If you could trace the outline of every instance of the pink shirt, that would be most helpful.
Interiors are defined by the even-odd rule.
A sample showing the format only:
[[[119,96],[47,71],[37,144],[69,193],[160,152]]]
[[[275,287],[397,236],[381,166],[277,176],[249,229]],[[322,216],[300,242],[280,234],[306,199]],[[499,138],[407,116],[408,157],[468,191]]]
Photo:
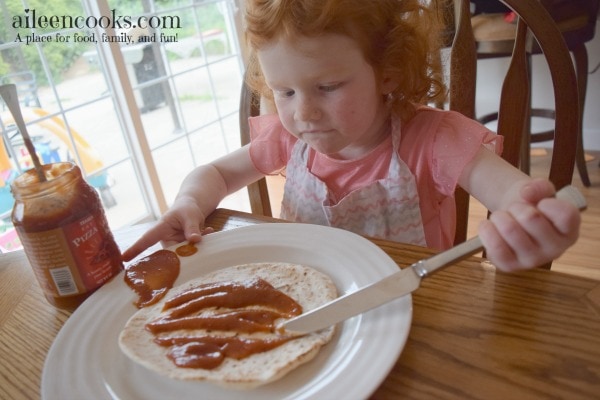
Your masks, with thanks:
[[[416,180],[422,219],[427,245],[432,248],[443,249],[451,247],[454,237],[456,213],[453,194],[456,188],[458,179],[464,168],[473,158],[482,144],[500,154],[503,139],[477,122],[457,113],[422,106],[415,116],[402,129],[397,123],[392,124],[394,129],[401,129],[401,137],[399,156],[408,166]],[[350,192],[386,176],[391,158],[392,146],[391,136],[365,156],[354,160],[337,160],[311,150],[309,165],[310,171],[328,186],[334,204]],[[250,118],[251,136],[250,155],[257,169],[266,174],[276,173],[286,167],[297,139],[284,129],[276,114]]]

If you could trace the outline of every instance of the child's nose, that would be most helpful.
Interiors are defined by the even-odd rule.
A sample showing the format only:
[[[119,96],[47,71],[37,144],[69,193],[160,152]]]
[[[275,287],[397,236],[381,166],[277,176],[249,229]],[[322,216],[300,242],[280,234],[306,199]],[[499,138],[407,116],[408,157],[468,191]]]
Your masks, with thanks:
[[[317,104],[309,98],[305,98],[307,99],[302,99],[299,103],[295,113],[295,119],[298,121],[311,121],[318,120],[321,116],[321,112]]]

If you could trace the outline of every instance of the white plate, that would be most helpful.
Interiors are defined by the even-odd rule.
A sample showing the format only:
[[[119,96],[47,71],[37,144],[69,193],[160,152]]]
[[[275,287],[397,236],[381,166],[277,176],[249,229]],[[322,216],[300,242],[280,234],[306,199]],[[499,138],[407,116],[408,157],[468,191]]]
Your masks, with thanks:
[[[412,315],[412,303],[409,295],[343,322],[331,342],[312,360],[275,382],[250,390],[230,390],[205,382],[183,382],[160,376],[129,360],[118,348],[118,336],[125,323],[136,310],[133,304],[135,296],[119,275],[95,293],[76,310],[58,334],[49,352],[43,370],[41,390],[43,399],[50,400],[76,399],[212,399],[303,399],[366,398],[378,387],[394,365],[407,339]],[[181,272],[176,285],[211,271],[243,263],[271,261],[301,263],[331,275],[341,294],[353,291],[397,271],[398,267],[391,258],[375,245],[362,237],[342,230],[314,225],[285,223],[287,224],[263,224],[214,233],[204,237],[195,256],[181,258]]]

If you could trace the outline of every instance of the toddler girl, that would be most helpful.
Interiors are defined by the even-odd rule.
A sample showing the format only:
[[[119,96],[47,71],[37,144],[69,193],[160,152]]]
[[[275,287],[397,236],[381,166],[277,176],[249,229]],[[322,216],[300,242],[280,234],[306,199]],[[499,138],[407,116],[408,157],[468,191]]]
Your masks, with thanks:
[[[267,175],[285,170],[286,179],[281,217],[289,220],[335,226],[365,235],[427,246],[441,250],[452,246],[455,227],[454,192],[458,184],[494,212],[479,228],[479,234],[486,248],[486,255],[499,269],[508,270],[536,267],[557,257],[576,241],[580,221],[578,211],[571,205],[553,198],[554,188],[548,180],[533,180],[500,158],[502,139],[478,123],[457,113],[435,109],[424,105],[444,95],[444,84],[432,56],[439,51],[438,15],[420,0],[247,0],[246,5],[246,35],[252,55],[248,73],[250,86],[275,106],[275,113],[249,119],[252,143],[195,170],[186,177],[172,206],[156,225],[122,255],[128,261],[155,242],[199,241],[205,218],[225,196]]]

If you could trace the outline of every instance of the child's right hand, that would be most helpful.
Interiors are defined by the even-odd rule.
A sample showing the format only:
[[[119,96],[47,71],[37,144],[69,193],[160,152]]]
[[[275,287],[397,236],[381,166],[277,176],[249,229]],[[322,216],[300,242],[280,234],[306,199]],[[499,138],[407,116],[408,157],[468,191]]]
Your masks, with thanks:
[[[557,258],[576,242],[580,230],[581,218],[579,210],[570,202],[554,197],[555,192],[554,187],[547,179],[533,179],[524,185],[520,186],[519,197],[515,199],[504,208],[493,212],[487,220],[482,221],[479,228],[479,235],[486,249],[486,257],[497,267],[506,272],[510,272],[538,267]]]
[[[145,233],[132,245],[122,253],[122,261],[130,261],[151,246],[160,241],[165,247],[185,241],[192,243],[199,242],[203,234],[212,232],[212,228],[203,229],[205,217],[197,203],[190,199],[178,198],[173,205],[161,218],[157,223]]]

